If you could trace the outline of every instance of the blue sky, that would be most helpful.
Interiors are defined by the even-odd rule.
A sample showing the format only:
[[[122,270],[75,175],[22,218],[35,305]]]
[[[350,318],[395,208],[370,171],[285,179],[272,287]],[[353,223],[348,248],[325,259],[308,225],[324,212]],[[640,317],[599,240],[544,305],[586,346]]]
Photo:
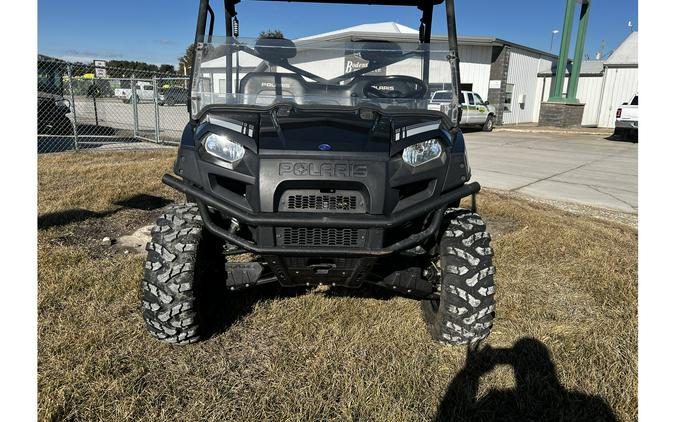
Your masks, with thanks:
[[[70,59],[88,61],[94,58],[140,60],[158,64],[162,63],[175,64],[193,38],[198,0],[120,0],[104,2],[85,0],[38,0],[38,49],[40,53]],[[377,6],[329,5],[301,3],[244,1],[238,8],[242,36],[254,36],[264,29],[281,29],[288,38],[311,35],[365,23],[392,21],[415,28],[419,27],[419,14],[416,8]],[[459,35],[490,35],[546,51],[550,48],[552,30],[561,29],[565,0],[522,0],[508,1],[486,0],[456,0]],[[634,30],[638,29],[638,0],[593,0],[585,53],[593,56],[604,39],[607,52],[617,47],[628,34],[627,21],[632,18]],[[443,7],[436,7],[433,34],[443,34],[447,32],[441,19],[444,13]],[[216,12],[222,9],[222,0],[215,0]],[[555,39],[553,51],[559,50],[559,34]],[[224,27],[216,25],[216,33],[224,33]]]

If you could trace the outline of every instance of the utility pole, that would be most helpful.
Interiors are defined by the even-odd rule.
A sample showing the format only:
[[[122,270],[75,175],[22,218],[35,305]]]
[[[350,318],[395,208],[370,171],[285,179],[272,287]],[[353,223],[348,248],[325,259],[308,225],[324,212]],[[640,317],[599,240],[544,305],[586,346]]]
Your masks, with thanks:
[[[552,31],[551,40],[549,51],[550,54],[552,52],[553,46],[554,36],[560,32],[558,29],[556,29]]]

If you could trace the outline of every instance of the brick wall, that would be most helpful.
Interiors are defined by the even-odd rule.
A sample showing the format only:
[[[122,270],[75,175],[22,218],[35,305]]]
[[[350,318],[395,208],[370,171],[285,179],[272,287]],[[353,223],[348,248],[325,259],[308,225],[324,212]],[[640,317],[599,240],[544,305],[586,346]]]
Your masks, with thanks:
[[[492,49],[492,56],[490,74],[490,81],[499,80],[501,83],[499,89],[491,88],[488,91],[488,101],[496,108],[496,124],[501,125],[503,121],[504,102],[506,94],[506,87],[510,57],[510,47],[506,46],[494,46]]]
[[[540,109],[539,126],[550,126],[566,128],[569,127],[580,127],[582,121],[585,104],[570,104],[543,102]]]

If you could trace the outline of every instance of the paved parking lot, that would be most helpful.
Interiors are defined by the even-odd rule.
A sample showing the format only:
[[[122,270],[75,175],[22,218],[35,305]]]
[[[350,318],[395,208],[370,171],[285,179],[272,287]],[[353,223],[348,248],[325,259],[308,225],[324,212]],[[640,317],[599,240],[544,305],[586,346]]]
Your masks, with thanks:
[[[99,125],[117,130],[124,130],[129,131],[133,130],[134,114],[133,104],[126,104],[117,98],[98,98],[95,104],[92,99],[78,96],[75,100],[75,107],[77,115],[78,124],[95,125],[98,118]],[[189,119],[186,105],[176,105],[174,106],[160,106],[156,109],[159,111],[160,139],[174,141],[179,140],[183,130]],[[138,121],[138,129],[150,138],[154,138],[155,118],[155,102],[143,100],[137,105]]]
[[[473,179],[478,181],[485,187],[519,192],[540,198],[573,202],[637,214],[638,206],[638,145],[628,142],[610,141],[599,135],[592,135],[510,132],[496,130],[492,133],[478,132],[465,133]]]

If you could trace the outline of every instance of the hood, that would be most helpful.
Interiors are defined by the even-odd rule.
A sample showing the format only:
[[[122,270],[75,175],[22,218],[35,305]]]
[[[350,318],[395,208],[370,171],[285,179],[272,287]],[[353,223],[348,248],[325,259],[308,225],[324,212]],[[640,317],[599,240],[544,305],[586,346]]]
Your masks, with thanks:
[[[259,143],[259,148],[264,149],[304,150],[312,151],[327,150],[338,152],[342,151],[359,152],[388,152],[391,136],[391,125],[389,119],[383,119],[379,114],[372,112],[367,115],[352,111],[326,113],[315,111],[300,111],[295,108],[286,113],[275,110],[261,116]]]

